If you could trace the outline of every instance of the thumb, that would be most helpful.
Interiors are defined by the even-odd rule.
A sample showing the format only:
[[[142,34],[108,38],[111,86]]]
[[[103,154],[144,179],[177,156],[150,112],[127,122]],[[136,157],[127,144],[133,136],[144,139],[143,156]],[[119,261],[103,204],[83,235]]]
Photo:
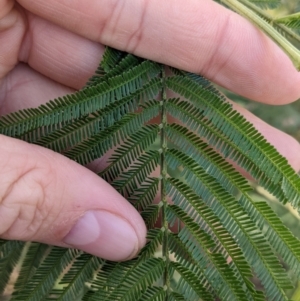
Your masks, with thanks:
[[[62,156],[47,149],[15,139],[0,135],[0,238],[14,240],[35,241],[65,247],[74,247],[103,258],[115,261],[130,259],[135,255],[145,243],[146,228],[142,219],[138,213],[131,205],[108,184],[89,170]]]

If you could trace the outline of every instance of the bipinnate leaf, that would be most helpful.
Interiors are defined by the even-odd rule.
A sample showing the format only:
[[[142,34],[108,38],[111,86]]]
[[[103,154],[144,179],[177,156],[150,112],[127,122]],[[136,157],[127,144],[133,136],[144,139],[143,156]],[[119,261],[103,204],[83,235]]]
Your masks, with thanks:
[[[224,300],[229,301],[278,301],[289,300],[288,291],[292,286],[294,277],[300,281],[300,242],[283,224],[267,203],[254,201],[250,195],[253,186],[233,167],[232,162],[251,175],[254,180],[284,204],[289,203],[299,211],[300,205],[300,179],[287,162],[244,117],[237,112],[211,83],[201,76],[170,68],[107,47],[102,63],[95,74],[81,91],[59,98],[37,108],[20,111],[0,118],[0,133],[14,137],[52,149],[83,165],[87,164],[104,155],[108,157],[106,167],[98,173],[131,203],[141,214],[149,230],[147,243],[136,259],[120,263],[111,262],[77,251],[33,243],[24,248],[23,243],[0,241],[0,292],[4,291],[14,268],[19,265],[19,272],[11,300],[34,301],[39,300],[166,301]],[[259,280],[262,290],[252,283],[254,276]],[[269,6],[278,1],[259,1],[264,5]],[[170,91],[174,97],[167,97]]]

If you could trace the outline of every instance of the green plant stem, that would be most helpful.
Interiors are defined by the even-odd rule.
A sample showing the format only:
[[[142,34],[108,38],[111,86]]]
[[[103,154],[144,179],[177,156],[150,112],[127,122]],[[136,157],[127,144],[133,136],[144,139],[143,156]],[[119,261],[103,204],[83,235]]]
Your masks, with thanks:
[[[238,0],[245,5],[258,15],[262,17],[264,19],[271,25],[276,25],[276,27],[280,29],[286,35],[294,39],[298,42],[300,42],[300,37],[294,31],[287,27],[283,24],[280,23],[270,15],[267,12],[256,5],[246,0]]]
[[[166,78],[165,67],[163,67],[161,74],[163,86],[162,92],[161,107],[161,125],[160,123],[161,131],[161,146],[160,150],[161,154],[161,201],[162,208],[161,210],[162,220],[162,227],[163,233],[162,248],[162,259],[166,261],[166,266],[163,277],[164,287],[167,291],[170,291],[169,261],[169,250],[168,243],[169,227],[167,218],[166,213],[167,215],[167,205],[168,207],[166,188],[167,168],[167,164],[165,159],[167,150],[166,125],[167,127],[167,106],[166,108],[167,101],[167,97],[165,79]]]
[[[239,1],[237,0],[220,0],[225,4],[232,9],[249,20],[257,26],[264,32],[280,46],[286,53],[290,58],[299,72],[300,68],[300,51],[293,45],[288,41],[270,24],[255,12],[249,8],[250,4],[245,0],[243,0],[244,3],[247,2],[247,6]]]

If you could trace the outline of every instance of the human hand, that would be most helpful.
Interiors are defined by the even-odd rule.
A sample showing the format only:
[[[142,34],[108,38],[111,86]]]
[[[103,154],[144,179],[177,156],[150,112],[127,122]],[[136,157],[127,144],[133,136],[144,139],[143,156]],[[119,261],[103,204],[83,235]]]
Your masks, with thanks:
[[[281,104],[293,101],[300,96],[300,76],[287,57],[277,46],[243,18],[208,0],[170,1],[114,1],[74,0],[68,5],[63,1],[37,1],[22,0],[18,1],[2,0],[0,4],[0,111],[4,114],[27,107],[34,107],[52,98],[66,94],[82,87],[95,70],[102,55],[104,48],[100,43],[182,69],[201,74],[221,85],[246,97],[272,104]],[[98,256],[113,260],[124,260],[134,255],[144,245],[146,230],[144,224],[138,213],[111,187],[87,169],[49,150],[1,135],[0,154],[1,175],[0,180],[0,237],[6,239],[31,240],[67,247],[75,247]],[[236,106],[290,162],[296,170],[300,168],[299,145],[293,138],[272,128],[248,112]]]

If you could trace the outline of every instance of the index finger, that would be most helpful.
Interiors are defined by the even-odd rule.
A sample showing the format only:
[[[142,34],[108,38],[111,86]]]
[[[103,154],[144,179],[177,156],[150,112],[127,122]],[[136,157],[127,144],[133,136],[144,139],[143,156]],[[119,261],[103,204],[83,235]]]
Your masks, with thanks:
[[[290,102],[297,99],[300,95],[300,76],[293,66],[289,59],[277,45],[245,19],[210,0],[189,0],[185,1],[175,0],[153,0],[149,1],[133,0],[74,0],[66,5],[65,1],[53,0],[46,1],[38,0],[19,0],[18,2],[30,11],[81,35],[102,43],[140,56],[195,73],[200,73],[220,85],[246,97],[263,102],[273,104],[281,104]]]

